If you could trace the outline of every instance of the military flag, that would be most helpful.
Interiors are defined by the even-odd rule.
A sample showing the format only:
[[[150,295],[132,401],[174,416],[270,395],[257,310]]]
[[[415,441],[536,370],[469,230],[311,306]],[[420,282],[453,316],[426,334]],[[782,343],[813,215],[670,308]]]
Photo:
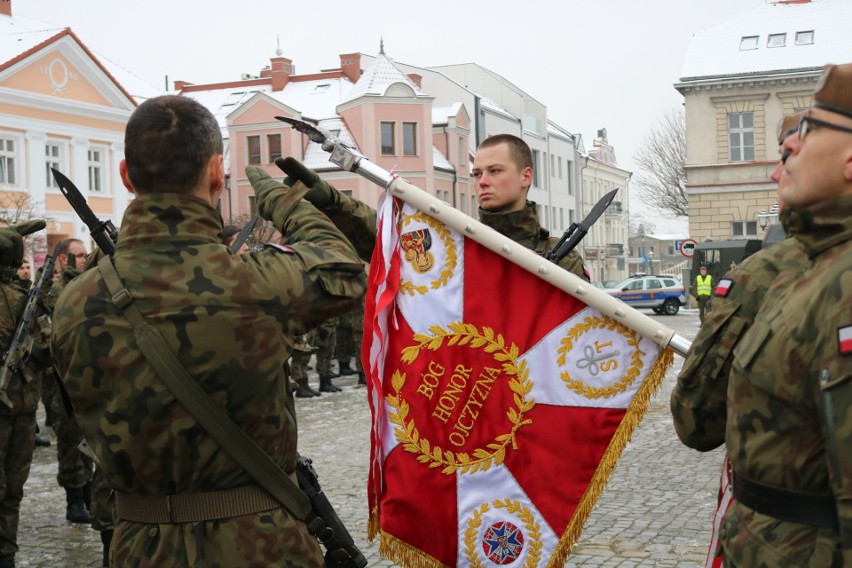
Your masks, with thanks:
[[[508,566],[538,567],[563,565],[618,459],[672,360],[671,352],[399,199],[385,193],[379,207],[379,236],[372,261],[366,311],[363,356],[373,417],[369,489],[370,538],[380,537],[380,554],[404,566]]]

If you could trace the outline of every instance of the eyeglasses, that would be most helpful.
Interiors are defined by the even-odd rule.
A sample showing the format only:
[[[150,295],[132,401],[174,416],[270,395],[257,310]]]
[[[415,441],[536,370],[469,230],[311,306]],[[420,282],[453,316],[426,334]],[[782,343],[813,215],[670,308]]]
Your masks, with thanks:
[[[852,133],[852,128],[849,128],[813,118],[809,116],[804,116],[799,120],[798,129],[799,140],[803,141],[808,133],[813,130],[813,126],[816,126],[830,129],[842,132]]]

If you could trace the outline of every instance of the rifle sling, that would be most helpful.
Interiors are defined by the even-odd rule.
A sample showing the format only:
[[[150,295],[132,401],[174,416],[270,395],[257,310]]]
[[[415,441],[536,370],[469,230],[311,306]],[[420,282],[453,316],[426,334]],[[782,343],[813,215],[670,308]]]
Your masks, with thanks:
[[[145,320],[119,276],[109,256],[104,256],[98,263],[98,268],[111,295],[113,302],[122,312],[131,325],[140,351],[177,399],[235,461],[239,464],[292,515],[301,521],[305,521],[311,509],[311,504],[307,496],[299,489],[282,468],[243,431],[222,408],[212,402],[205,392],[189,374],[159,332]]]

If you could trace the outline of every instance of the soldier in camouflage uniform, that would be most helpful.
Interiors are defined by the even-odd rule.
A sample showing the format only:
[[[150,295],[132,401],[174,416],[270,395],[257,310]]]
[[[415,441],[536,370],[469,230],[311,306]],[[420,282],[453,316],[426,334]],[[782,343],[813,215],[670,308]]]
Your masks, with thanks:
[[[814,93],[814,102],[800,122],[798,146],[792,150],[784,165],[789,181],[781,190],[789,230],[808,259],[801,273],[784,270],[773,280],[752,324],[734,348],[728,389],[725,437],[731,467],[735,501],[726,514],[719,535],[725,567],[793,566],[836,567],[852,565],[852,426],[849,410],[852,405],[852,226],[852,65],[828,66]]]
[[[114,259],[115,269],[143,317],[160,332],[188,373],[278,465],[291,475],[295,471],[296,447],[295,417],[285,369],[296,338],[328,318],[350,309],[366,288],[363,268],[351,246],[328,219],[302,198],[307,189],[302,184],[286,187],[255,166],[246,169],[256,193],[259,215],[271,221],[290,246],[268,246],[262,251],[232,257],[222,241],[223,222],[215,207],[224,186],[222,138],[215,118],[202,105],[186,97],[167,96],[149,99],[137,107],[126,126],[125,157],[119,170],[126,187],[137,195],[124,214]],[[321,567],[323,559],[319,544],[306,525],[275,503],[193,418],[159,378],[139,349],[125,316],[113,302],[99,270],[89,270],[67,286],[54,313],[52,348],[82,429],[104,469],[108,485],[115,490],[118,517],[111,549],[112,566],[228,566]],[[222,509],[224,491],[247,497],[230,501],[239,514],[209,514]],[[148,511],[166,511],[171,522],[151,519]],[[188,507],[179,514],[178,502]]]
[[[355,372],[350,363],[354,354],[354,338],[353,315],[355,310],[337,318],[338,323],[336,330],[334,358],[338,363],[338,372],[332,376],[346,376],[354,374]]]
[[[75,523],[91,523],[89,505],[91,498],[91,484],[94,468],[92,460],[80,453],[78,447],[83,439],[83,435],[74,417],[69,415],[65,408],[57,388],[50,388],[49,406],[54,420],[53,427],[57,440],[57,459],[58,463],[57,482],[66,491],[66,520]],[[46,305],[53,311],[60,295],[70,281],[76,278],[84,268],[86,252],[83,242],[78,239],[65,239],[57,248],[56,271],[58,275],[54,281],[45,300]],[[55,381],[48,371],[41,376],[43,381]],[[46,342],[50,332],[49,325],[43,331]]]
[[[8,383],[7,394],[12,404],[11,410],[0,404],[0,568],[14,568],[14,558],[18,549],[17,536],[20,507],[24,487],[31,465],[36,427],[35,415],[39,397],[39,383],[36,379],[26,383],[22,373],[14,373]],[[25,305],[26,297],[17,286],[12,284],[15,273],[23,258],[23,245],[22,236],[45,228],[44,220],[33,220],[17,226],[0,229],[0,314],[0,347],[3,353],[7,351]]]

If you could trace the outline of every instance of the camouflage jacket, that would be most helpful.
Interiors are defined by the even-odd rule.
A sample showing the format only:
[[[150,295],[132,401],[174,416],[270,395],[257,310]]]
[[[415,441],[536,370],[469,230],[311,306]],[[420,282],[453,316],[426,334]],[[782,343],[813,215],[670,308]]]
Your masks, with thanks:
[[[810,263],[801,243],[795,239],[789,238],[751,256],[722,278],[713,293],[713,305],[691,345],[671,397],[671,406],[676,432],[684,444],[700,451],[711,451],[724,443],[727,412],[728,377],[733,359],[733,350],[756,316],[768,289],[782,273],[787,282],[800,276]]]
[[[733,471],[762,484],[809,493],[833,496],[838,510],[839,530],[777,520],[754,511],[737,502],[728,511],[720,534],[724,557],[734,566],[852,566],[852,413],[852,349],[847,338],[852,336],[852,194],[790,213],[789,230],[802,246],[810,264],[800,276],[789,280],[780,276],[773,282],[750,328],[735,347],[729,380],[726,443]]]
[[[322,210],[351,242],[363,260],[369,263],[375,245],[377,229],[377,214],[375,209],[334,189],[333,205],[326,207]],[[524,210],[506,213],[487,211],[479,208],[479,221],[525,247],[543,256],[558,242],[558,238],[549,236],[549,232],[540,225],[535,203],[528,201]],[[559,262],[559,266],[588,281],[590,276],[585,271],[583,259],[573,251]]]
[[[0,324],[0,357],[5,357],[17,327],[18,322],[26,304],[26,295],[13,280],[14,269],[0,268]],[[23,374],[19,372],[11,375],[7,388],[7,394],[13,405],[12,409],[8,410],[0,404],[0,415],[12,415],[31,414],[36,411],[39,398],[40,384],[38,380],[25,381]]]
[[[288,239],[289,247],[270,246],[259,252],[231,256],[222,241],[223,224],[219,212],[195,197],[164,193],[140,196],[131,202],[124,215],[114,259],[115,268],[145,319],[160,332],[187,371],[251,438],[287,472],[295,471],[296,429],[285,371],[296,337],[330,317],[353,308],[365,290],[366,278],[354,251],[328,219],[307,202],[299,201],[277,229]],[[77,422],[102,464],[108,485],[121,493],[157,496],[218,490],[253,484],[251,477],[195,421],[160,380],[139,350],[128,322],[113,304],[99,270],[89,270],[68,284],[57,303],[53,318],[52,345],[55,361],[73,403]],[[150,529],[141,524],[125,523],[115,535],[125,563],[140,562],[150,548],[182,558],[204,557],[213,565],[283,565],[280,556],[265,556],[262,540],[273,539],[276,551],[283,539],[270,536],[292,521],[282,510],[244,517]],[[246,556],[219,556],[221,550],[244,547]],[[275,204],[275,210],[287,211],[293,198],[286,195]],[[188,565],[192,561],[169,557],[169,566]],[[192,532],[192,545],[183,541]]]
[[[550,237],[549,232],[540,225],[535,202],[527,201],[525,208],[519,211],[505,212],[491,212],[479,208],[480,221],[501,234],[542,256],[549,252],[559,241],[559,237]],[[590,280],[588,273],[585,271],[583,259],[574,251],[572,251],[557,263],[562,268],[588,281]]]

